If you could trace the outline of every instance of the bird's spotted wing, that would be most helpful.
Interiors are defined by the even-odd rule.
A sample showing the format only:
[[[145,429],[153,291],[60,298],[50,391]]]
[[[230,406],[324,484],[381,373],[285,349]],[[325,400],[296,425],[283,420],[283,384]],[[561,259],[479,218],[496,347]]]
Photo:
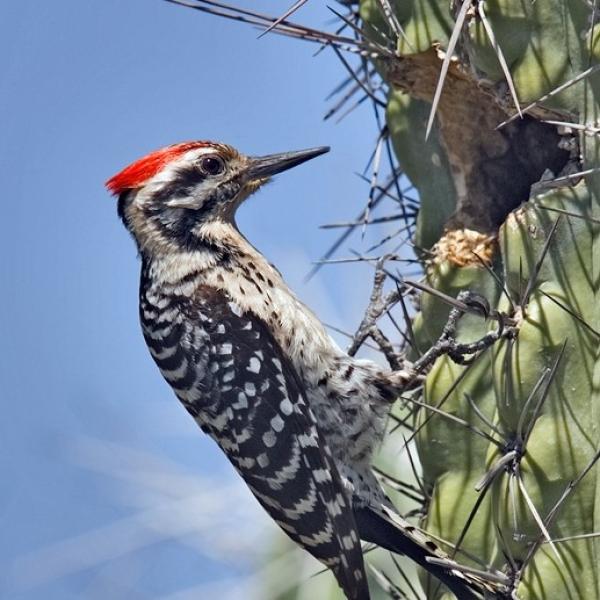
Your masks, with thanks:
[[[369,598],[360,543],[351,505],[345,494],[331,455],[317,428],[315,418],[306,402],[301,383],[293,367],[262,320],[250,313],[244,313],[219,290],[207,287],[201,289],[188,309],[187,324],[198,323],[201,333],[182,325],[176,361],[188,365],[177,374],[192,387],[182,386],[176,381],[169,380],[187,409],[217,442],[264,508],[289,536],[332,570],[349,599],[364,600]],[[168,374],[176,372],[178,366],[171,360]],[[198,351],[198,338],[202,338],[202,350]]]

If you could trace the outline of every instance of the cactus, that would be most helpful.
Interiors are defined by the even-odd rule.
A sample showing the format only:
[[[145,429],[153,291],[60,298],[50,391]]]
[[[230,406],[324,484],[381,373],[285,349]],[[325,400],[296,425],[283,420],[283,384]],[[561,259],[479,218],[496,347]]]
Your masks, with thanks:
[[[596,466],[600,444],[600,246],[597,123],[599,79],[594,74],[599,52],[592,5],[579,0],[468,2],[454,9],[446,1],[430,0],[395,3],[396,26],[379,0],[363,0],[360,9],[371,41],[397,38],[398,57],[377,59],[378,68],[391,87],[386,120],[400,161],[422,195],[416,242],[433,253],[424,263],[428,285],[451,296],[468,289],[484,295],[497,315],[510,322],[511,332],[463,366],[441,356],[426,377],[424,401],[439,411],[419,410],[417,445],[425,482],[431,491],[424,525],[430,532],[454,544],[457,560],[505,575],[506,592],[522,599],[600,598],[600,539],[591,535],[599,531],[600,479]],[[435,343],[450,311],[441,299],[424,294],[414,328],[421,348]],[[456,336],[463,341],[481,338],[489,327],[479,318],[470,315],[460,321]],[[425,142],[427,116],[440,88],[434,134]],[[444,593],[422,577],[428,598],[442,598]],[[516,112],[516,100],[525,114],[496,129]],[[438,78],[445,59],[449,68],[442,88]],[[454,27],[459,34],[454,49],[448,48]]]
[[[412,336],[411,358],[427,373],[423,389],[398,404],[402,422],[413,415],[411,445],[391,435],[386,440],[386,467],[407,475],[406,448],[416,447],[422,489],[409,505],[398,503],[399,508],[422,511],[421,526],[442,543],[459,568],[474,569],[497,585],[496,598],[600,600],[600,478],[597,463],[600,453],[600,192],[599,101],[600,95],[598,11],[595,0],[369,0],[341,2],[350,8],[344,19],[361,36],[358,41],[290,23],[288,14],[284,23],[219,3],[194,0],[191,7],[265,27],[273,25],[285,34],[360,52],[364,77],[370,70],[363,65],[367,58],[387,86],[386,128],[401,167],[419,192],[420,204],[413,240],[426,277],[417,312],[406,334]],[[378,562],[373,581],[392,597],[420,597],[412,578],[393,575],[396,564]],[[439,351],[433,364],[423,362],[422,351],[439,348],[450,338],[457,344],[481,341],[467,352]],[[419,581],[426,599],[451,599],[451,593],[421,572]],[[319,598],[337,596],[324,582]],[[478,297],[479,311],[465,300]],[[301,597],[294,588],[281,597]]]

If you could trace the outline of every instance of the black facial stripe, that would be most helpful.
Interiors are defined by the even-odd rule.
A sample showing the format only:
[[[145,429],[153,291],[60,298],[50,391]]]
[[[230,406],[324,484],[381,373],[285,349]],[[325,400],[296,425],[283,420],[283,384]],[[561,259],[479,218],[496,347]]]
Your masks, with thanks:
[[[173,208],[165,207],[163,202],[159,199],[151,205],[147,214],[149,219],[153,219],[168,238],[174,241],[187,250],[194,250],[200,248],[204,248],[208,245],[213,245],[205,240],[199,239],[193,232],[199,224],[212,218],[220,206],[235,198],[241,187],[238,181],[233,180],[223,182],[214,189],[212,194],[206,198],[200,207],[196,209],[188,208]],[[194,193],[192,189],[178,188],[186,194]],[[196,186],[201,179],[197,178]]]
[[[181,196],[187,196],[191,194],[196,186],[205,180],[207,176],[203,174],[197,166],[193,165],[187,165],[177,169],[174,179],[166,184],[158,191],[153,195],[152,202],[157,204],[156,209],[160,208],[159,204],[163,204],[174,197]]]
[[[126,207],[129,202],[130,194],[130,190],[127,190],[119,194],[117,208],[118,215],[119,217],[127,228],[126,215]]]
[[[237,195],[241,189],[241,185],[238,178],[232,178],[222,182],[204,202],[200,208],[190,212],[202,213],[197,216],[197,220],[205,220],[206,216],[210,215],[213,210],[219,205],[223,205],[228,202],[233,200]]]

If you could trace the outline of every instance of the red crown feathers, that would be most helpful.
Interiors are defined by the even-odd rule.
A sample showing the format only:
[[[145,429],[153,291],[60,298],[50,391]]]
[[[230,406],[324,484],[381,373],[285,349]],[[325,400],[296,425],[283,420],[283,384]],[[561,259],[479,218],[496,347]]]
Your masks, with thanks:
[[[106,181],[105,185],[110,192],[114,195],[119,195],[127,190],[138,188],[142,186],[151,178],[155,175],[166,165],[188,151],[203,147],[209,146],[211,143],[204,141],[193,141],[174,144],[150,153],[127,166],[120,172]]]

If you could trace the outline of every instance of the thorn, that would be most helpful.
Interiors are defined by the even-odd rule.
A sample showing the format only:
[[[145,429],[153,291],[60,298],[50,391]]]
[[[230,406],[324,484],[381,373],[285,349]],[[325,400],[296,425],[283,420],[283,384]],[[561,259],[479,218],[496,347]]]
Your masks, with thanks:
[[[524,310],[529,301],[530,296],[536,283],[544,260],[548,251],[551,242],[563,215],[559,215],[552,227],[552,228],[547,237],[539,257],[535,264],[534,269],[530,277],[525,290],[521,298],[519,304]]]
[[[516,477],[521,491],[530,511],[547,542],[551,547],[560,564],[566,569],[566,566],[556,547],[553,543],[549,533],[546,528],[546,527],[532,501],[526,489],[519,470],[518,470]]]
[[[380,106],[384,108],[386,107],[386,103],[374,96],[373,92],[366,86],[364,82],[359,79],[356,73],[352,68],[348,62],[337,47],[333,46],[332,48],[338,58],[344,67],[348,72],[350,76],[356,83],[365,93],[369,97]]]
[[[405,574],[404,569],[402,569],[396,557],[393,553],[390,553],[390,557],[396,568],[398,572],[403,579],[407,586],[414,596],[415,600],[421,600],[421,597],[413,585],[410,578]]]
[[[436,408],[440,408],[456,390],[469,372],[472,367],[484,354],[482,353],[477,355],[473,361],[466,366],[454,380],[444,395],[436,405]],[[434,415],[430,413],[408,438],[400,451],[404,450],[407,446],[420,432],[429,422]]]
[[[373,574],[375,579],[382,590],[386,595],[387,593],[392,600],[404,600],[406,596],[392,581],[386,574],[376,568],[372,564],[368,564],[368,567]]]
[[[430,113],[427,124],[425,139],[426,142],[429,137],[433,124],[444,83],[449,67],[452,56],[468,10],[471,4],[471,0],[463,0],[458,16],[449,41],[447,50],[445,54],[434,96]]]
[[[597,64],[592,67],[588,68],[577,76],[559,86],[550,92],[541,97],[524,108],[518,113],[513,115],[495,127],[497,130],[505,126],[515,120],[516,118],[521,117],[543,102],[563,91],[572,85],[591,75],[600,69],[600,64]]]
[[[488,470],[482,477],[476,485],[474,489],[478,492],[480,492],[487,489],[491,482],[495,479],[498,474],[502,472],[509,463],[518,457],[518,454],[516,450],[511,450],[500,457]]]
[[[500,290],[505,296],[509,302],[511,311],[514,312],[515,307],[511,297],[507,288],[504,282],[500,278],[491,266],[487,264],[485,260],[477,253],[473,250],[472,253],[493,278],[498,286]]]
[[[553,544],[572,541],[584,539],[590,539],[600,537],[600,532],[594,532],[592,533],[575,535],[561,538],[557,538],[552,540]],[[542,543],[548,543],[546,540]]]
[[[373,161],[372,177],[370,187],[368,200],[365,212],[364,220],[368,220],[374,201],[378,175],[380,166],[382,145],[385,134],[385,130],[380,130],[376,146]],[[366,231],[366,227],[363,223],[362,232],[362,236],[363,240]]]
[[[506,586],[508,586],[510,582],[509,578],[504,574],[498,571],[485,571],[468,566],[446,558],[430,557],[426,557],[427,562],[433,564],[445,567],[451,570],[455,570],[464,573],[476,575],[477,577]]]
[[[259,35],[257,39],[261,38],[277,27],[281,24],[285,22],[285,20],[305,4],[309,0],[297,0],[285,13],[274,21],[267,29]]]
[[[414,48],[411,44],[402,27],[389,1],[390,0],[377,0],[386,20],[388,25],[392,30],[396,36],[397,39],[402,37],[410,50],[414,53]]]
[[[405,437],[403,435],[404,443],[404,448],[406,448],[407,454],[413,475],[424,497],[428,500],[430,499],[430,495],[427,491],[424,483],[422,479],[419,474],[414,461],[410,447]]]
[[[483,0],[478,0],[478,11],[486,33],[495,52],[505,77],[519,117],[523,117],[520,107],[520,103],[517,94],[511,74],[501,49],[496,39],[492,28],[485,14]]]
[[[492,421],[486,417],[469,394],[465,392],[464,396],[472,409],[484,424],[487,426],[502,439],[506,439],[504,435]]]
[[[566,215],[571,217],[583,219],[587,221],[595,223],[600,225],[600,219],[594,218],[589,216],[576,213],[562,209],[554,208],[539,204],[535,204],[536,207],[549,211],[558,213]]]
[[[516,430],[516,439],[518,446],[524,449],[524,439],[529,436],[523,434],[524,422],[530,404],[550,372],[550,369],[545,368],[534,385],[522,408]],[[534,424],[534,421],[532,417],[531,428]]]
[[[600,332],[593,328],[578,314],[567,306],[556,299],[552,296],[540,289],[539,292],[545,297],[564,310],[580,323],[587,329],[592,333],[598,337],[600,337]]]
[[[472,425],[467,421],[453,414],[447,412],[421,401],[405,396],[400,397],[404,400],[431,411],[444,417],[448,420],[460,425],[498,447],[498,448],[502,448],[503,444],[487,433]]]
[[[374,465],[371,469],[390,487],[391,487],[398,492],[407,496],[418,503],[424,503],[425,498],[420,489],[412,485],[392,476]]]

